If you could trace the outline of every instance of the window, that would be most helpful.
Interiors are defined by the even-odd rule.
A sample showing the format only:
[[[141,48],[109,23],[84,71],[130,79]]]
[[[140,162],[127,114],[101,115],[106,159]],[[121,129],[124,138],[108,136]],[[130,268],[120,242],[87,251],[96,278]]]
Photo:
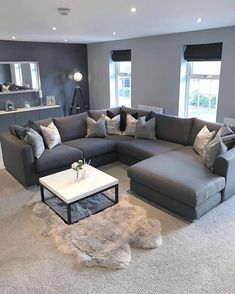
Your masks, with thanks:
[[[217,121],[216,120],[217,108],[219,87],[220,69],[221,65],[221,61],[193,61],[191,62],[187,62],[187,69],[185,106],[184,113],[185,111],[185,117],[197,117],[201,119],[213,122]]]
[[[132,106],[131,105],[131,62],[127,61],[124,61],[120,62],[115,62],[115,102],[116,106],[124,105],[128,107]]]
[[[124,105],[131,108],[131,49],[126,49],[124,50],[115,50],[111,51],[111,57],[109,66],[110,76],[110,106],[113,107]]]

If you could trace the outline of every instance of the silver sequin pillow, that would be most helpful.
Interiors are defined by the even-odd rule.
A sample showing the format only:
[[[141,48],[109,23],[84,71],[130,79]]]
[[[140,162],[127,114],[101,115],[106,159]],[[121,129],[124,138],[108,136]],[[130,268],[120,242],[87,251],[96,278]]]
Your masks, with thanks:
[[[193,148],[200,156],[204,156],[205,152],[205,150],[207,146],[213,138],[215,134],[215,131],[211,132],[208,129],[206,125],[205,125],[198,134],[195,139],[195,141],[193,147]]]
[[[48,148],[51,149],[56,146],[60,144],[61,144],[61,138],[58,130],[52,121],[47,127],[40,125],[40,126],[42,133],[44,139]]]

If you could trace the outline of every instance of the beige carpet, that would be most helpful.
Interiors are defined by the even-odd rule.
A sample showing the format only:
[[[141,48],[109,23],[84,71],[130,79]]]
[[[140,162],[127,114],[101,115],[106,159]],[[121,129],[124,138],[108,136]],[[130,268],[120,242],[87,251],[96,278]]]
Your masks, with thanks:
[[[138,249],[132,250],[132,261],[127,269],[116,271],[100,268],[88,268],[84,267],[78,268],[75,261],[71,257],[60,255],[57,251],[51,239],[40,236],[39,232],[41,225],[39,221],[31,220],[31,208],[24,206],[38,189],[26,190],[2,169],[0,173],[0,294],[29,293],[43,294],[48,293],[84,293],[125,294],[129,293],[162,294],[170,294],[174,293],[187,294],[213,293],[230,294],[235,293],[235,285],[234,281],[235,273],[235,197],[227,201],[195,223],[190,224],[140,200],[130,195],[129,201],[146,209],[147,215],[159,219],[162,225],[163,245],[157,249],[146,251]],[[118,162],[104,167],[103,170],[119,178],[121,185],[121,193],[125,192],[130,186],[126,175],[126,167]]]

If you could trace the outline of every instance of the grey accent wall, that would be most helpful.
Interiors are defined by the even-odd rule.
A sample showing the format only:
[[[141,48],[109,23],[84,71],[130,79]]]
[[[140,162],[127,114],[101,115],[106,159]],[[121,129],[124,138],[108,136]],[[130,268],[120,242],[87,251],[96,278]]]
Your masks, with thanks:
[[[83,79],[80,84],[86,102],[89,106],[88,74],[87,59],[87,44],[70,44],[35,42],[0,41],[0,61],[38,61],[39,63],[42,91],[44,97],[49,96],[55,96],[57,104],[67,107],[67,111],[71,102],[75,85],[73,80],[69,79],[69,75],[79,70],[83,75]],[[23,107],[25,99],[33,105],[38,105],[39,101],[38,93],[18,93],[14,94],[0,95],[0,109],[4,109],[6,100],[10,99],[14,102],[16,107]]]
[[[166,35],[133,39],[92,44],[88,44],[88,57],[89,79],[90,99],[91,109],[108,107],[110,103],[109,74],[109,65],[110,51],[116,49],[132,49],[132,106],[136,106],[139,104],[145,104],[163,107],[166,113],[176,115],[178,115],[180,80],[180,71],[184,45],[206,43],[223,42],[223,49],[218,108],[217,121],[223,121],[224,117],[235,117],[235,92],[234,88],[235,82],[235,26],[224,28]]]

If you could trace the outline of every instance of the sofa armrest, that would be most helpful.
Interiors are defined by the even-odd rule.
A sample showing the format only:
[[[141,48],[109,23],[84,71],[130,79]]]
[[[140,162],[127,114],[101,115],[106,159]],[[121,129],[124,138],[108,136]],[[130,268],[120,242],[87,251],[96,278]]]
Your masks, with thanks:
[[[6,168],[19,182],[25,186],[28,186],[36,184],[38,180],[36,175],[34,157],[32,147],[23,141],[14,136],[9,133],[4,133],[0,136],[2,152],[3,161]]]
[[[231,149],[225,153],[217,157],[215,162],[214,169],[214,173],[221,176],[225,177],[226,184],[222,194],[222,201],[223,201],[229,198],[234,195],[235,195],[235,148]]]

